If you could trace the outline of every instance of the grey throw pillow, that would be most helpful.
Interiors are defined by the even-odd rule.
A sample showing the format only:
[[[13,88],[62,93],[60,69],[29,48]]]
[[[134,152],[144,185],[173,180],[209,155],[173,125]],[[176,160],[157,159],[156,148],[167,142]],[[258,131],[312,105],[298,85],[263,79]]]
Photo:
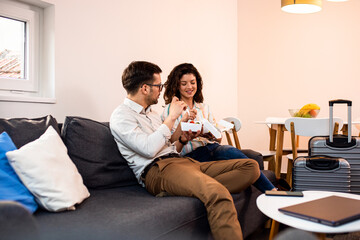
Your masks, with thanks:
[[[109,123],[102,123],[89,119],[78,117],[66,117],[63,127],[62,136],[70,157],[77,167],[80,174],[82,175],[85,185],[90,188],[108,188],[122,186],[137,185],[138,183],[132,171],[129,167],[126,160],[122,156],[119,151],[115,141],[110,131]]]
[[[49,115],[43,117],[30,119],[31,118],[20,118],[0,119],[0,133],[4,132],[4,131],[8,133],[17,148],[19,148],[26,144],[35,140],[39,138],[43,134],[44,134],[48,127],[52,126],[60,136],[60,131],[58,127],[58,124],[55,118]]]

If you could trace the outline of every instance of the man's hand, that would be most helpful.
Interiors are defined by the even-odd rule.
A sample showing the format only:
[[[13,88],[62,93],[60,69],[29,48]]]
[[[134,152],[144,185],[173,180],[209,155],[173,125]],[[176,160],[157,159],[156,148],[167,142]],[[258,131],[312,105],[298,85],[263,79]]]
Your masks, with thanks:
[[[170,105],[168,118],[167,116],[163,123],[171,130],[176,120],[186,108],[186,106],[187,106],[185,102],[181,101],[176,97],[174,96]]]
[[[174,120],[176,120],[186,108],[187,106],[185,102],[179,100],[178,98],[174,96],[170,105],[169,113],[169,117]]]
[[[183,131],[180,136],[179,141],[176,141],[175,144],[176,148],[178,152],[182,152],[181,151],[185,144],[186,145],[188,141],[190,141],[195,138],[199,136],[201,132],[202,131],[198,131],[195,133],[190,130],[188,131]]]
[[[183,131],[181,136],[182,140],[190,141],[199,136],[200,136],[201,132],[200,130],[196,132],[192,132],[191,130],[187,131]]]

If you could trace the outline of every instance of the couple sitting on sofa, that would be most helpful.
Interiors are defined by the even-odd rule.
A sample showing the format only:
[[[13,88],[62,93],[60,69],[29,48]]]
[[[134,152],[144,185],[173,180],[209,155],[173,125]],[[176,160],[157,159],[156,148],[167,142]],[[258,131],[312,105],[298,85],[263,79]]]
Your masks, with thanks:
[[[196,69],[190,64],[183,64],[176,67],[169,75],[165,97],[167,105],[161,119],[159,115],[151,109],[151,105],[156,104],[163,86],[160,76],[161,70],[157,65],[147,62],[132,62],[124,71],[122,78],[123,85],[128,94],[124,102],[113,113],[110,120],[110,128],[120,151],[133,171],[138,181],[152,194],[156,196],[170,195],[195,197],[201,200],[206,208],[209,223],[214,239],[242,239],[242,233],[231,193],[238,193],[253,184],[262,191],[275,189],[265,176],[260,173],[258,164],[255,160],[249,159],[239,150],[229,146],[221,146],[217,143],[222,139],[215,139],[209,134],[205,134],[181,131],[179,124],[182,121],[205,118],[213,122],[212,116],[207,105],[202,104],[203,98],[201,93],[202,81]],[[189,107],[190,112],[182,112]]]

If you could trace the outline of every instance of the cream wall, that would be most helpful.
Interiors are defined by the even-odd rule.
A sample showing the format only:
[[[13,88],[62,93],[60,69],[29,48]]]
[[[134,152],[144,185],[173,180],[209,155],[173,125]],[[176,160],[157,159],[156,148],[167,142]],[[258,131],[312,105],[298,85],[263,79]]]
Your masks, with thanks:
[[[335,3],[323,0],[323,10],[318,13],[303,15],[291,14],[280,11],[280,0],[238,0],[238,20],[239,56],[238,71],[239,75],[238,88],[238,115],[243,121],[243,127],[240,134],[242,147],[249,147],[257,149],[266,149],[268,145],[268,131],[265,125],[254,124],[255,121],[264,120],[267,116],[284,117],[289,116],[288,108],[299,108],[308,103],[317,103],[321,108],[319,117],[328,117],[328,100],[339,98],[349,99],[353,101],[353,119],[360,118],[360,85],[359,81],[360,77],[360,0],[351,0],[347,2]],[[335,114],[346,119],[346,107],[335,108]],[[354,130],[354,134],[359,132]]]
[[[122,87],[120,79],[123,70],[131,60],[146,60],[156,62],[163,70],[163,83],[173,66],[183,62],[193,62],[201,72],[205,83],[204,92],[206,100],[211,106],[218,119],[235,114],[243,120],[243,127],[240,133],[242,146],[257,149],[267,148],[268,134],[266,126],[253,123],[269,116],[288,116],[287,108],[297,108],[312,101],[322,107],[320,116],[328,116],[327,100],[335,98],[347,98],[353,100],[353,118],[360,117],[359,83],[360,75],[359,65],[360,59],[360,29],[357,25],[360,21],[360,1],[354,0],[343,3],[334,3],[323,1],[324,8],[320,13],[305,15],[286,14],[280,10],[280,0],[229,0],[225,1],[209,0],[106,0],[102,1],[86,0],[46,0],[56,5],[55,20],[55,52],[56,104],[0,102],[0,117],[37,117],[52,113],[61,123],[68,114],[92,118],[101,121],[107,121],[113,109],[122,101],[126,94]],[[345,117],[345,109],[339,108],[336,114]],[[156,110],[161,111],[162,99]]]
[[[144,60],[151,61],[159,65],[163,69],[162,79],[164,83],[167,76],[175,65],[185,62],[190,62],[195,65],[203,76],[204,84],[204,94],[207,101],[212,107],[218,118],[237,114],[237,0],[222,1],[212,0],[105,0],[101,1],[89,0],[47,0],[55,5],[55,52],[56,104],[0,102],[0,117],[35,117],[51,114],[62,123],[66,115],[74,115],[87,117],[100,121],[108,121],[111,113],[116,106],[121,103],[126,95],[121,83],[121,75],[124,68],[133,60]],[[158,111],[162,111],[163,98],[157,107]],[[219,99],[233,104],[222,104],[216,103]]]

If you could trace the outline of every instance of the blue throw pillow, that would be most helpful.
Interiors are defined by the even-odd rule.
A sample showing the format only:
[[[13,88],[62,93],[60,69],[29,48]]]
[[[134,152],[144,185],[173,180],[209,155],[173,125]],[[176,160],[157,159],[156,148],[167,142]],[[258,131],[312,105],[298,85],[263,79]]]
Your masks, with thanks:
[[[0,200],[9,200],[16,201],[22,204],[31,212],[35,212],[38,206],[33,196],[28,189],[24,186],[19,178],[9,163],[6,156],[6,152],[15,150],[17,149],[9,136],[6,132],[0,133]]]

